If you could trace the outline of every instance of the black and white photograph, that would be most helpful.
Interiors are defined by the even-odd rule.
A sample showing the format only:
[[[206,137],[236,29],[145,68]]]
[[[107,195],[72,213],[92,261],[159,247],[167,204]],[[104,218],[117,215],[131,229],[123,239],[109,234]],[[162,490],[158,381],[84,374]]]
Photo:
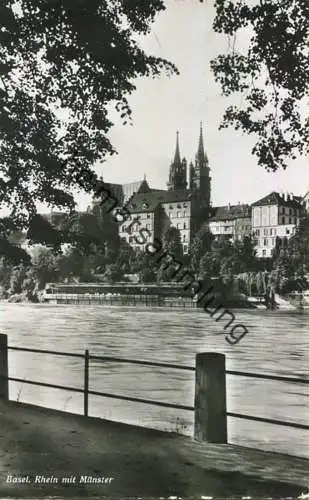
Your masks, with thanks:
[[[309,499],[309,0],[0,0],[0,499],[83,498],[176,500],[255,499]]]

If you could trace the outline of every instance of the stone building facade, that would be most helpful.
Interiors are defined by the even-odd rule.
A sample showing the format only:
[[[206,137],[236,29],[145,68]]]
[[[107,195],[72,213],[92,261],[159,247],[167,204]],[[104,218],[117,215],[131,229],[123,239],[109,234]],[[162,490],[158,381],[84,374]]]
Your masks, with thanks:
[[[257,249],[257,257],[266,258],[271,258],[276,245],[276,237],[290,239],[294,235],[301,218],[305,210],[304,198],[299,196],[295,196],[291,194],[281,194],[277,192],[273,192],[252,204],[252,231],[257,242],[256,251]]]
[[[194,164],[190,162],[189,181],[188,183],[187,161],[185,158],[181,159],[179,140],[179,133],[177,132],[174,158],[170,165],[167,190],[151,189],[144,177],[143,181],[123,185],[110,183],[105,185],[113,194],[120,208],[125,206],[130,215],[119,226],[119,236],[134,248],[143,250],[147,243],[153,242],[155,238],[162,240],[166,231],[170,227],[174,227],[179,230],[180,238],[184,254],[188,253],[190,244],[193,236],[203,222],[208,219],[210,211],[211,179],[207,156],[204,150],[203,133],[201,125],[197,151]],[[140,237],[140,232],[143,228],[143,238]],[[101,203],[98,199],[93,203]]]

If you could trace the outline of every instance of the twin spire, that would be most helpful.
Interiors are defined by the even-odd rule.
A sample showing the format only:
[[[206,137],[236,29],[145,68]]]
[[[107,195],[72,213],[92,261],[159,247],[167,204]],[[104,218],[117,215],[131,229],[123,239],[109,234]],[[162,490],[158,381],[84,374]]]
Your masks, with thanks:
[[[187,163],[185,159],[181,160],[180,152],[179,139],[179,130],[176,133],[176,145],[174,159],[171,165],[168,186],[168,190],[186,189],[187,185]],[[197,152],[195,160],[195,167],[190,163],[190,189],[196,187],[197,187],[195,177],[199,177],[199,173],[206,167],[208,167],[208,161],[204,149],[203,134],[202,121],[200,124],[200,132]],[[194,171],[191,172],[192,168]]]
[[[204,146],[203,135],[203,131],[202,122],[200,122],[200,131],[197,155],[200,159],[204,159],[205,157]],[[179,131],[177,131],[176,134],[176,146],[174,158],[174,163],[176,164],[180,164],[181,162],[180,152],[179,141]]]

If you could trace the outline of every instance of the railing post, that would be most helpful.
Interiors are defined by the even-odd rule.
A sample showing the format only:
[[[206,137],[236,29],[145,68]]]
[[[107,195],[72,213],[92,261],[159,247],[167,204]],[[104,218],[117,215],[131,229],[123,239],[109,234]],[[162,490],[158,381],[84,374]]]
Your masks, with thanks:
[[[226,385],[225,362],[225,355],[217,353],[199,353],[196,357],[195,403],[194,439],[211,443],[227,443],[227,427],[226,404]]]
[[[89,383],[89,351],[85,349],[84,376],[84,416],[88,416],[88,403]]]
[[[9,399],[9,390],[8,369],[8,339],[6,334],[0,334],[0,399],[8,401]]]

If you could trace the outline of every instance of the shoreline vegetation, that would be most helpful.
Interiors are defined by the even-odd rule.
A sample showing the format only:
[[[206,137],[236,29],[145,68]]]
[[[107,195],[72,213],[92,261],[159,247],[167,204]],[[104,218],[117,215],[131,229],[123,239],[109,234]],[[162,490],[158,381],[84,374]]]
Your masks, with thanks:
[[[12,242],[29,256],[29,260],[21,263],[12,254],[10,259],[2,257],[0,261],[0,299],[5,299],[11,302],[42,302],[46,283],[71,284],[75,286],[92,283],[105,284],[117,288],[120,283],[125,282],[129,285],[133,282],[145,287],[152,286],[162,287],[170,286],[171,290],[177,285],[177,275],[180,266],[183,276],[190,276],[190,286],[178,281],[179,290],[185,288],[188,296],[193,297],[191,287],[197,294],[196,283],[203,283],[205,289],[214,284],[214,303],[219,295],[220,303],[228,307],[250,306],[247,297],[265,297],[276,294],[283,295],[308,289],[309,261],[307,249],[309,242],[309,220],[303,221],[295,236],[289,240],[278,238],[275,252],[271,259],[260,259],[256,257],[255,248],[256,243],[253,235],[233,242],[225,238],[215,238],[210,232],[207,223],[203,225],[193,238],[188,254],[183,254],[179,231],[174,227],[169,227],[164,234],[160,247],[159,256],[153,256],[139,248],[135,250],[119,236],[118,225],[110,214],[102,211],[100,206],[94,205],[84,213],[75,213],[71,214],[55,213],[40,217],[40,238],[45,240],[44,245],[38,243],[34,235],[15,233],[11,236]],[[61,234],[62,239],[67,242],[57,247],[57,234]]]

